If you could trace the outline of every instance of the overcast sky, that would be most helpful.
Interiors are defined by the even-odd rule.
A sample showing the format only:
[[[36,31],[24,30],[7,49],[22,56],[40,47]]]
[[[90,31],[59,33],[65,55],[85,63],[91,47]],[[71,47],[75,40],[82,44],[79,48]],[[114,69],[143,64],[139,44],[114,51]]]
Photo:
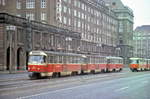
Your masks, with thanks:
[[[136,26],[146,25],[150,25],[150,0],[123,0],[121,1],[125,4],[123,5],[126,5],[132,9],[134,13],[134,28],[138,27]]]

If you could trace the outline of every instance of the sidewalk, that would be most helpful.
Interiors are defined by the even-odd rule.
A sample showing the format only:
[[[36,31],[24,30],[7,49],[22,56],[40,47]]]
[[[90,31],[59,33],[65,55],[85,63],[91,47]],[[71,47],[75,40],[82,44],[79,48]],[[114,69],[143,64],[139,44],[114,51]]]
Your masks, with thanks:
[[[0,81],[14,80],[21,79],[27,79],[28,77],[28,72],[26,71],[14,71],[13,73],[9,73],[9,71],[0,71]]]
[[[0,71],[0,75],[3,74],[13,74],[23,73],[27,73],[29,71],[25,70],[21,70],[17,71],[11,71],[12,72],[10,73],[10,71],[4,71]]]

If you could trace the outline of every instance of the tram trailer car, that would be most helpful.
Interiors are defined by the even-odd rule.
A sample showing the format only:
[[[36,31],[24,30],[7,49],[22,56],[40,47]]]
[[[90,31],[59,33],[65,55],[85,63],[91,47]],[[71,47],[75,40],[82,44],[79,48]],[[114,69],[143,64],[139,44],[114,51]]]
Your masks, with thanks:
[[[31,51],[29,54],[28,66],[29,76],[32,79],[36,79],[42,77],[58,77],[66,75],[73,75],[89,73],[105,72],[116,71],[121,71],[123,67],[123,59],[119,57],[109,57],[94,55],[86,55],[70,53],[65,53],[49,51]]]
[[[132,72],[137,71],[138,72],[139,71],[143,71],[150,70],[150,59],[138,58],[130,58],[130,62],[129,67]]]
[[[123,68],[124,67],[123,62],[123,58],[119,57],[106,57],[107,61],[107,69],[108,73],[110,71],[115,71],[113,72],[117,71],[121,71]]]
[[[106,69],[107,62],[106,57],[102,56],[94,55],[86,55],[85,59],[83,60],[85,60],[84,63],[86,65],[83,66],[82,64],[81,68],[81,72],[82,74],[87,73],[94,73],[92,74],[96,73],[101,72],[106,72],[107,67]]]

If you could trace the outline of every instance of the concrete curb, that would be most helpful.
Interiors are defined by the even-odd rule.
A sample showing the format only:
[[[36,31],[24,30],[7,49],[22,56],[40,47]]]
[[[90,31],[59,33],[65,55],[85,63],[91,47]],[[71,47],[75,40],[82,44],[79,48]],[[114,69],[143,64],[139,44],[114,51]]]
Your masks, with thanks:
[[[8,71],[0,71],[0,74],[16,74],[29,72],[26,70],[21,70],[19,71],[11,71],[11,73]]]

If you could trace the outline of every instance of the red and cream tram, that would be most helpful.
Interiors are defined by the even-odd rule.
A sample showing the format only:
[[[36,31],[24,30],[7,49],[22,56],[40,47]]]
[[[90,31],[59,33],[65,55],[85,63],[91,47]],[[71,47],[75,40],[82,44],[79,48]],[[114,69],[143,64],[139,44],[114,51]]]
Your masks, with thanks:
[[[84,56],[83,56],[79,54],[68,53],[64,53],[48,51],[42,52],[44,51],[31,51],[29,54],[28,71],[31,72],[30,77],[31,78],[36,78],[46,76],[56,76],[67,75],[76,74],[80,74],[81,70],[81,65],[83,64],[84,66]]]
[[[123,58],[119,57],[106,57],[107,61],[107,71],[121,71],[124,65],[123,64]]]
[[[119,57],[109,57],[94,55],[86,55],[70,53],[66,53],[49,51],[31,51],[29,54],[28,66],[28,70],[30,73],[29,77],[33,79],[34,79],[46,76],[49,77],[57,77],[65,75],[74,75],[86,73],[94,73],[104,71],[104,72],[111,71],[118,71],[122,70],[123,66],[123,59]]]
[[[150,59],[140,58],[136,58],[132,57],[134,58],[130,58],[130,62],[129,67],[132,72],[137,71],[139,71],[150,70]]]

